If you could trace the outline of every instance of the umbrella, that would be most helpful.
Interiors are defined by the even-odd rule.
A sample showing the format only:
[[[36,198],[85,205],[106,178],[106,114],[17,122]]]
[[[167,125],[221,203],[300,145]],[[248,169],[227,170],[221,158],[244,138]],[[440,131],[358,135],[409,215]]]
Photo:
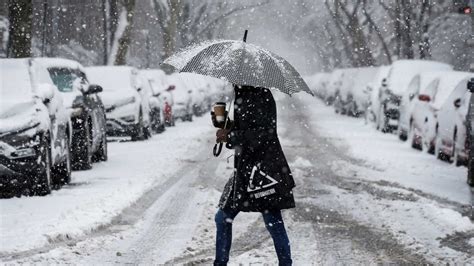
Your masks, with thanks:
[[[270,88],[275,88],[290,95],[300,91],[304,91],[312,95],[312,93],[300,75],[291,64],[281,57],[269,51],[252,44],[246,43],[247,30],[245,33],[243,41],[229,40],[225,40],[207,41],[188,47],[165,60],[162,66],[167,68],[171,68],[176,72],[189,72],[224,79],[235,85]]]

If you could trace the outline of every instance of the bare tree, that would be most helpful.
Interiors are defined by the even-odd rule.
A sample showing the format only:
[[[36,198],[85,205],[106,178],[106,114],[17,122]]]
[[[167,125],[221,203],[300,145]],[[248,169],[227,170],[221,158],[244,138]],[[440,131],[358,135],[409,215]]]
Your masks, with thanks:
[[[367,41],[367,37],[365,33],[363,24],[365,24],[359,11],[365,3],[366,0],[349,1],[339,0],[330,1],[326,0],[325,3],[327,9],[331,15],[340,33],[340,36],[343,40],[346,47],[345,49],[346,53],[351,59],[353,66],[357,67],[364,66],[370,66],[374,65],[375,61]]]
[[[17,58],[20,57],[27,57],[31,56],[32,16],[33,11],[33,7],[32,0],[9,0],[8,4],[9,14],[9,31],[8,52],[8,56]]]
[[[132,32],[135,4],[135,0],[122,0],[121,2],[123,6],[122,16],[124,15],[126,16],[125,20],[119,21],[126,24],[123,31],[122,31],[117,43],[116,42],[117,47],[114,64],[117,65],[127,65],[127,54],[131,40],[131,32]]]
[[[229,7],[227,3],[210,1],[172,0],[163,1],[159,0],[153,0],[153,7],[158,18],[159,25],[161,29],[163,40],[164,57],[168,57],[178,48],[193,42],[199,41],[215,37],[214,35],[220,24],[222,25],[226,19],[239,12],[262,6],[268,4],[270,0],[259,1],[249,5],[237,5],[234,7]]]

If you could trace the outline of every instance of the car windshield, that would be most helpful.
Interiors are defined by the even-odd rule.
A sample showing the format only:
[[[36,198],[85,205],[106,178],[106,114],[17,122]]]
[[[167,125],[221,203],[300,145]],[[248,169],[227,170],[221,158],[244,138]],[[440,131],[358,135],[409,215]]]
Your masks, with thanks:
[[[80,78],[73,70],[65,68],[49,68],[48,70],[52,79],[54,84],[58,87],[59,91],[64,92],[69,92],[73,91],[74,87],[74,82],[78,79]]]
[[[29,70],[28,61],[24,59],[5,59],[0,61],[0,76],[1,84],[0,89],[1,101],[13,101],[20,102],[31,101],[33,93],[32,89],[32,85],[30,77]]]

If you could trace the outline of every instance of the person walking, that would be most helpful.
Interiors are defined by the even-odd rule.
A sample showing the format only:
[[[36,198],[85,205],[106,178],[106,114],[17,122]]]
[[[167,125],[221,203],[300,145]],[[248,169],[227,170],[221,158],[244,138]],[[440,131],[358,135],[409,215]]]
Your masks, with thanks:
[[[277,122],[275,101],[269,89],[237,85],[233,87],[235,92],[234,109],[234,121],[217,122],[215,113],[211,112],[212,121],[215,127],[219,128],[216,133],[217,144],[225,142],[228,149],[234,149],[234,173],[225,186],[218,206],[218,210],[215,216],[216,230],[216,253],[214,265],[226,265],[229,260],[232,238],[232,223],[239,212],[261,212],[265,225],[272,238],[278,259],[280,265],[292,265],[290,244],[282,217],[281,210],[296,207],[292,191],[295,186],[294,180],[279,141],[277,133]]]

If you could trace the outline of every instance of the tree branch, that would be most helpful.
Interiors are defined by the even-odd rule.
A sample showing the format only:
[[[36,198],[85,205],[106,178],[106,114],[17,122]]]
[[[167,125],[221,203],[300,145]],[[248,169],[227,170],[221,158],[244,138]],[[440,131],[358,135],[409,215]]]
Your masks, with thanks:
[[[265,2],[262,2],[255,4],[247,6],[238,7],[231,10],[215,18],[215,19],[211,21],[199,31],[196,35],[196,37],[198,37],[202,35],[204,33],[212,26],[221,20],[237,12],[238,12],[252,8],[257,7],[259,7],[267,4],[270,3],[270,0],[266,0]]]

